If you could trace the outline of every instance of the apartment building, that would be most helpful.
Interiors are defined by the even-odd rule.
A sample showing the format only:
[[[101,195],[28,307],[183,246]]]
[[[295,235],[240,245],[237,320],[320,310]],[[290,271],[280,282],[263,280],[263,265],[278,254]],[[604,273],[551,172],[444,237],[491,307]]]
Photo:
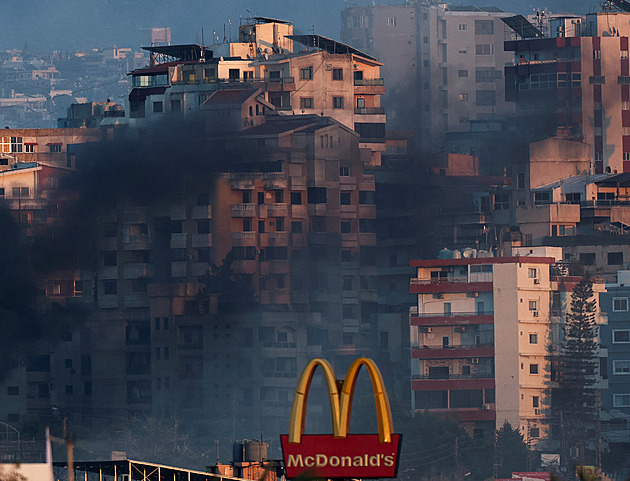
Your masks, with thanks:
[[[630,321],[628,317],[628,294],[629,270],[619,270],[617,276],[616,282],[606,284],[606,292],[600,294],[599,299],[602,311],[606,312],[608,319],[607,325],[601,327],[600,337],[608,352],[607,367],[608,385],[609,389],[602,393],[602,402],[603,410],[611,414],[612,419],[617,418],[622,420],[630,415]]]
[[[566,275],[566,270],[555,261],[562,258],[561,248],[515,249],[512,257],[477,257],[412,261],[411,265],[417,269],[417,277],[411,279],[410,291],[418,296],[418,304],[411,309],[412,408],[416,411],[426,411],[454,419],[477,436],[488,436],[506,420],[519,429],[528,444],[534,445],[549,435],[548,413],[552,385],[551,364],[552,355],[546,345],[557,346],[561,340],[561,317],[572,289],[580,279]]]
[[[332,117],[360,134],[361,146],[372,150],[372,163],[379,166],[381,152],[385,150],[385,113],[379,99],[385,90],[380,71],[382,64],[370,56],[348,46],[318,35],[292,35],[292,25],[284,21],[256,18],[253,24],[240,26],[239,42],[209,46],[190,45],[147,47],[154,60],[151,66],[131,72],[133,88],[129,95],[126,121],[131,126],[140,126],[151,120],[163,120],[173,115],[185,118],[198,113],[200,106],[216,90],[235,88],[260,88],[264,93],[264,100],[273,105],[275,109],[289,115],[312,114]],[[306,45],[306,51],[293,51],[297,42]]]
[[[591,173],[620,173],[630,171],[630,150],[626,124],[628,120],[629,99],[628,20],[630,13],[624,12],[589,13],[579,29],[558,29],[551,38],[525,38],[505,42],[505,49],[514,52],[516,63],[506,68],[506,99],[515,103],[518,116],[539,128],[539,133],[550,135],[560,134],[565,137],[583,141],[591,146]]]
[[[500,19],[511,15],[493,7],[460,6],[430,2],[408,2],[403,5],[378,5],[363,7],[348,7],[342,13],[342,41],[364,50],[384,63],[383,76],[389,87],[386,100],[390,122],[397,128],[414,128],[419,135],[423,150],[438,151],[443,149],[446,132],[468,131],[470,120],[493,119],[515,111],[513,105],[505,100],[503,74],[504,64],[513,61],[513,54],[503,50],[503,43],[511,34],[511,30]]]

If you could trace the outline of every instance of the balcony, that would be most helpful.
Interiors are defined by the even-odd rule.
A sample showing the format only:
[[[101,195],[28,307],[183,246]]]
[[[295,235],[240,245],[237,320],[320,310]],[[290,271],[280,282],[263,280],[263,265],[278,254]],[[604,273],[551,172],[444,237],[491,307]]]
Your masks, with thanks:
[[[280,172],[276,173],[264,173],[263,178],[264,188],[268,190],[275,190],[286,189],[288,184],[287,177],[284,172]]]
[[[494,375],[490,373],[480,374],[467,375],[459,374],[452,374],[445,378],[437,378],[426,375],[414,375],[412,378],[412,391],[418,391],[447,390],[450,389],[491,389],[495,388],[495,382]]]
[[[212,219],[212,206],[208,205],[199,205],[197,206],[193,206],[191,210],[191,218],[195,220],[202,219]]]
[[[273,78],[266,77],[268,78],[254,78],[249,81],[256,87],[260,87],[269,92],[277,92],[296,91],[296,86],[294,77]]]
[[[268,246],[288,246],[289,242],[289,234],[286,232],[270,232],[268,235]]]
[[[149,307],[149,296],[145,293],[135,292],[137,293],[128,293],[124,295],[124,303],[125,307],[132,308]]]
[[[488,404],[484,407],[474,408],[459,408],[437,409],[429,409],[428,411],[432,414],[439,417],[451,419],[457,422],[493,421],[496,421],[496,409],[493,404]],[[416,412],[425,412],[427,409],[417,409]]]
[[[232,232],[232,242],[234,246],[256,246],[256,232]]]
[[[146,223],[148,217],[147,215],[147,211],[145,207],[126,207],[123,212],[123,222],[126,223],[138,224],[139,223]]]
[[[435,293],[458,292],[471,292],[492,291],[493,287],[493,280],[482,279],[469,281],[467,276],[453,277],[443,279],[422,279],[412,278],[410,281],[410,293]]]
[[[473,344],[471,345],[432,346],[426,346],[412,345],[412,358],[421,359],[450,359],[469,358],[490,357],[494,356],[494,344]]]
[[[118,306],[118,299],[117,295],[103,295],[98,297],[98,307],[101,308],[117,308]]]
[[[385,113],[385,109],[381,107],[372,107],[370,108],[356,108],[354,109],[354,113],[358,115],[384,115]]]
[[[294,218],[306,218],[307,216],[307,206],[305,205],[291,205],[290,208],[290,216]]]
[[[232,217],[256,217],[256,204],[252,203],[239,203],[237,204],[232,204],[231,209]]]
[[[259,175],[250,173],[233,173],[229,174],[226,174],[227,179],[229,180],[230,186],[233,190],[249,190],[254,188],[256,178],[259,178]]]
[[[129,263],[124,265],[124,279],[134,279],[144,277],[151,277],[150,266],[145,263]]]
[[[184,205],[171,205],[169,209],[169,215],[171,220],[185,220],[186,218],[186,206]]]
[[[494,313],[491,311],[485,311],[483,312],[468,312],[446,313],[417,313],[411,316],[410,321],[411,325],[418,326],[457,326],[466,325],[489,324],[493,324],[494,320]]]
[[[141,234],[139,235],[129,235],[125,236],[123,242],[124,246],[124,250],[149,250],[151,247],[151,241],[149,236]]]
[[[354,93],[358,95],[384,95],[386,91],[384,84],[384,79],[380,78],[376,78],[372,79],[355,79],[354,82],[355,90],[354,88]]]
[[[191,244],[192,248],[199,248],[212,247],[212,234],[192,234],[192,242]]]
[[[267,205],[267,216],[272,217],[284,217],[288,215],[288,207],[286,203],[273,203]]]
[[[179,249],[186,248],[187,246],[187,238],[188,234],[184,233],[171,233],[170,246],[171,249]]]

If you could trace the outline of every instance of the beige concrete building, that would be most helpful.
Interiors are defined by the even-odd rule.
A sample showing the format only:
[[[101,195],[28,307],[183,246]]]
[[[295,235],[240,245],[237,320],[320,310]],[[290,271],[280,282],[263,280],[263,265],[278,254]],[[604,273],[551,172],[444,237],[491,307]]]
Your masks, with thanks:
[[[373,55],[385,64],[383,76],[389,87],[386,100],[390,122],[394,127],[408,129],[411,125],[420,135],[422,149],[437,151],[443,149],[445,132],[468,131],[468,120],[497,118],[514,111],[513,104],[505,101],[504,64],[513,61],[513,54],[503,50],[503,43],[512,33],[500,19],[512,15],[498,9],[425,2],[408,2],[403,5],[383,5],[364,7],[349,7],[342,12],[342,41]]]
[[[418,303],[411,311],[412,381],[412,408],[417,411],[424,410],[453,418],[470,430],[492,439],[494,429],[498,429],[506,419],[514,427],[518,427],[527,443],[533,445],[547,437],[550,395],[553,385],[552,358],[547,345],[558,346],[561,341],[561,319],[572,289],[579,278],[565,276],[566,272],[556,261],[562,259],[562,249],[540,247],[515,249],[511,257],[464,258],[412,261],[411,265],[417,268],[417,277],[411,280],[410,291],[418,294]],[[605,319],[599,316],[598,324]]]
[[[630,75],[628,55],[629,13],[613,12],[589,13],[580,29],[567,31],[552,38],[536,39],[524,39],[506,42],[505,48],[515,53],[516,63],[506,69],[506,99],[516,102],[518,115],[550,135],[560,133],[567,138],[582,140],[591,146],[591,173],[630,172],[630,136],[627,131],[629,127]]]

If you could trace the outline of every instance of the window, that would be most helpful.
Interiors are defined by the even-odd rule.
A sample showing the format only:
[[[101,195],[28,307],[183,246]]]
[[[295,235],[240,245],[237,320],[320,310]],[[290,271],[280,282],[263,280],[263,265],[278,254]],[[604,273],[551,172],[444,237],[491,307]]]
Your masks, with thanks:
[[[613,330],[612,335],[612,341],[614,344],[623,343],[630,343],[630,329],[626,329],[622,330]]]
[[[458,96],[458,100],[461,101],[468,101],[469,96],[468,93],[460,93]]]
[[[28,197],[29,195],[29,188],[27,187],[13,187],[12,189],[12,193],[13,197]]]
[[[595,265],[595,253],[580,253],[579,258],[579,263],[585,266],[590,266]]]
[[[388,17],[387,20],[387,26],[395,26],[396,24],[396,17]]]
[[[538,364],[530,364],[530,368],[529,370],[530,374],[538,374],[539,372],[539,368]]]
[[[333,68],[332,75],[333,80],[343,80],[343,69],[339,68]]]
[[[593,52],[593,59],[600,59],[601,57],[601,50],[597,49],[594,49]]]
[[[34,149],[35,145],[33,144],[25,144],[24,148],[26,153],[34,153],[35,150]]]
[[[292,221],[291,224],[291,232],[294,233],[302,233],[303,231],[302,222],[300,221]]]
[[[301,205],[302,203],[302,193],[300,192],[291,192],[290,197],[290,201],[291,205]]]
[[[357,107],[357,109],[361,109],[365,108],[365,98],[361,97],[360,97],[356,99]]]
[[[300,69],[300,79],[303,80],[309,80],[313,78],[313,68],[314,67],[310,66],[309,67],[305,67]]]
[[[351,222],[346,222],[342,221],[341,224],[341,233],[348,234],[346,233],[351,233]]]
[[[529,303],[529,311],[537,311],[537,301],[535,300],[530,300]]]
[[[567,193],[565,196],[567,204],[568,203],[575,204],[579,204],[581,201],[581,194],[579,193]]]
[[[490,35],[494,34],[494,20],[475,20],[475,35]]]
[[[613,407],[630,407],[630,394],[614,394],[613,397]]]
[[[252,220],[249,218],[244,218],[243,221],[243,232],[251,232],[252,230]]]
[[[630,375],[630,360],[614,360],[613,363],[613,374],[618,375]]]
[[[620,58],[623,59],[628,59],[628,50],[621,50],[620,53]]]
[[[476,106],[496,106],[496,90],[476,90]]]
[[[494,197],[494,210],[505,210],[509,209],[510,206],[509,195],[508,193],[503,193],[501,194],[495,194]]]
[[[540,429],[536,427],[531,427],[529,431],[530,437],[535,438],[541,437],[540,436]]]
[[[116,266],[117,264],[117,253],[114,251],[103,252],[103,266],[109,266],[107,267]]]
[[[209,234],[210,232],[210,221],[208,220],[198,220],[197,223],[197,233],[200,234]]]
[[[338,109],[343,109],[344,107],[344,98],[342,97],[333,97],[333,108]]]
[[[461,78],[467,78],[468,76],[468,70],[458,70],[458,77]]]
[[[161,101],[154,101],[153,104],[153,112],[156,113],[162,113],[163,111],[163,102]]]
[[[259,220],[258,223],[258,232],[261,233],[265,233],[265,221],[263,220]]]
[[[537,333],[530,333],[529,336],[529,343],[532,344],[537,344],[538,342],[538,337]]]
[[[496,69],[493,67],[480,67],[475,69],[475,79],[477,83],[492,82],[496,80],[501,79],[502,77],[501,71]]]
[[[276,219],[276,232],[283,232],[284,230],[284,218],[280,217],[279,217],[277,218]]]
[[[8,386],[7,389],[7,394],[10,396],[15,396],[19,395],[19,386]]]
[[[461,31],[467,31],[467,24],[459,24],[458,26],[458,30]]]
[[[115,280],[104,280],[103,282],[103,286],[104,294],[107,295],[116,295],[117,293],[117,281]]]
[[[300,100],[300,108],[303,109],[312,109],[313,107],[313,98],[307,97],[301,97]]]
[[[308,187],[308,204],[317,204],[326,203],[326,187]]]
[[[534,279],[537,278],[537,268],[528,268],[528,278]]]
[[[594,85],[601,85],[605,84],[605,76],[590,76],[589,79],[589,84]]]
[[[376,220],[374,219],[359,219],[359,232],[364,233],[375,233],[376,231]]]
[[[476,55],[478,56],[482,56],[493,55],[493,47],[495,47],[491,44],[476,44]]]
[[[532,396],[532,407],[537,408],[540,406],[539,400],[539,396]]]
[[[610,252],[607,254],[608,260],[608,265],[622,265],[624,262],[623,256],[623,252]]]
[[[339,175],[342,176],[349,176],[350,174],[349,167],[345,166],[343,166],[339,168]]]
[[[11,137],[11,152],[14,153],[21,153],[23,148],[23,143],[22,145],[23,138],[21,137]]]
[[[628,311],[628,298],[613,298],[612,303],[614,312],[623,312]]]
[[[351,205],[351,196],[350,192],[341,192],[340,195],[340,204],[343,205]]]

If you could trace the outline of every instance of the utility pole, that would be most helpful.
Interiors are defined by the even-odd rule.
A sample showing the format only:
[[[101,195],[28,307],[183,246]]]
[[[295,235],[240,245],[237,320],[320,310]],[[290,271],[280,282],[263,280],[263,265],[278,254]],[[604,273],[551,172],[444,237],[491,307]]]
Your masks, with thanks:
[[[69,439],[67,432],[67,418],[64,417],[63,422],[63,438],[58,438],[51,435],[49,436],[50,440],[57,443],[66,445],[67,453],[68,475],[68,481],[75,481],[74,470],[74,448],[75,438]]]

